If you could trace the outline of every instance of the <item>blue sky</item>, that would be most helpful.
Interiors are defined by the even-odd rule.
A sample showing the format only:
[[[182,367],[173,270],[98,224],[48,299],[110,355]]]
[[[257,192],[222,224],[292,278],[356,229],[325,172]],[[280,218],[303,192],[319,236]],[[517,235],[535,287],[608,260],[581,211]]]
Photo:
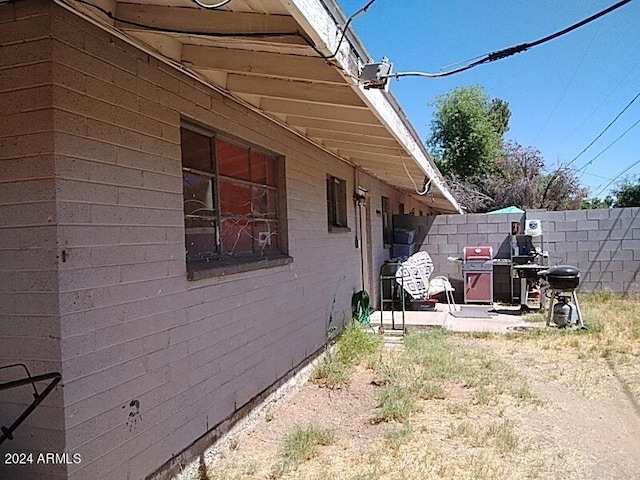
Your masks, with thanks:
[[[499,97],[509,102],[512,115],[506,138],[541,150],[549,168],[568,162],[583,150],[640,91],[640,0],[635,0],[602,18],[566,35],[517,55],[446,78],[428,79],[409,77],[391,81],[391,89],[422,138],[428,138],[433,109],[430,104],[436,96],[459,86],[480,84],[490,97]],[[536,39],[564,28],[614,4],[616,0],[431,0],[377,0],[367,13],[355,20],[352,25],[371,56],[378,61],[385,55],[393,62],[395,72],[414,70],[437,72],[447,66],[479,55]],[[640,123],[586,167],[579,179],[596,195],[614,177],[640,159]],[[570,166],[580,169],[640,119],[640,97],[607,132]],[[337,0],[347,17],[365,4],[366,0]],[[640,162],[624,176],[640,176]],[[615,183],[599,196],[604,196]]]

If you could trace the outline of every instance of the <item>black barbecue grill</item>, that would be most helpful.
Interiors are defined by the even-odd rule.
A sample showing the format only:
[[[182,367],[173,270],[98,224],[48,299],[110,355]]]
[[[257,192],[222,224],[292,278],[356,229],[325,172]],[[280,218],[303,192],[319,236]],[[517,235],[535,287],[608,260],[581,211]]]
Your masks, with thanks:
[[[539,275],[545,277],[551,289],[565,291],[573,291],[578,287],[580,279],[580,272],[578,268],[568,265],[560,265],[551,267],[546,270],[540,271]]]
[[[576,290],[579,285],[580,279],[580,270],[576,267],[568,265],[558,265],[539,272],[538,275],[542,276],[548,283],[548,288],[551,292],[551,304],[548,311],[546,325],[549,326],[552,316],[555,324],[559,327],[564,327],[574,324],[580,325],[581,328],[585,328],[580,309]],[[574,303],[570,303],[571,298]],[[555,301],[559,302],[554,305]]]

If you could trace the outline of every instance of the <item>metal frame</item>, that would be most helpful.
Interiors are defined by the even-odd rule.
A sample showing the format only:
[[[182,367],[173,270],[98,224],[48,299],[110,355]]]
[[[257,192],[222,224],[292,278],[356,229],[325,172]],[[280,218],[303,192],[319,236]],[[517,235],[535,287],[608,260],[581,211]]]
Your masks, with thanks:
[[[396,330],[395,321],[395,315],[396,311],[394,307],[395,300],[394,299],[394,292],[398,288],[400,292],[402,309],[401,311],[402,315],[402,330],[405,331],[405,315],[406,307],[405,300],[404,279],[402,276],[399,287],[396,281],[396,276],[394,272],[393,276],[380,274],[380,321],[380,328],[383,329],[383,324],[384,308],[385,304],[391,304],[392,308],[391,307],[392,330]],[[384,294],[384,281],[391,281],[391,299],[385,299]],[[389,262],[386,264],[401,267],[403,263]]]
[[[31,384],[34,390],[33,394],[34,400],[16,420],[9,427],[1,426],[2,435],[0,437],[0,445],[7,439],[13,440],[13,433],[17,428],[53,390],[60,381],[62,377],[59,372],[53,372],[32,377],[26,365],[21,363],[17,363],[0,367],[0,369],[5,369],[15,367],[23,367],[28,377],[22,379],[11,381],[0,384],[0,391],[7,390]],[[35,383],[50,380],[52,381],[40,394],[37,389]]]

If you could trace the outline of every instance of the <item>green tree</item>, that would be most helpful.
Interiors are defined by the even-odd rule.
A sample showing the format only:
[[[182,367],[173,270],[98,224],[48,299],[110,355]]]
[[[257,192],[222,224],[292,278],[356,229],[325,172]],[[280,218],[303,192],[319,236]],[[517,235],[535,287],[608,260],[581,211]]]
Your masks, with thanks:
[[[434,116],[431,123],[432,133],[427,143],[433,150],[439,167],[444,174],[449,176],[453,174],[465,179],[483,174],[493,170],[496,157],[500,156],[502,136],[507,129],[510,113],[507,102],[499,99],[490,100],[481,86],[460,87],[437,97],[433,104],[435,108]]]
[[[581,205],[580,209],[596,209],[611,208],[613,205],[615,200],[612,196],[608,195],[603,199],[596,197],[594,197],[583,201]]]
[[[508,102],[505,101],[499,98],[494,98],[491,102],[489,111],[491,120],[497,133],[502,137],[509,129],[509,122],[511,115]]]
[[[615,200],[614,207],[640,207],[640,177],[637,177],[635,180],[627,179],[622,182],[617,188],[612,191],[615,196]]]

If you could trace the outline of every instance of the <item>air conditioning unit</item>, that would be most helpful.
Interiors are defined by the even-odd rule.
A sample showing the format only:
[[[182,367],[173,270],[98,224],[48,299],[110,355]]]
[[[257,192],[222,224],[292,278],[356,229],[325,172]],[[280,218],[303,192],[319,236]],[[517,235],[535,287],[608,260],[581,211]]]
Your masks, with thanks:
[[[541,220],[535,219],[530,219],[525,221],[525,235],[536,236],[540,236],[542,233],[542,229]]]

